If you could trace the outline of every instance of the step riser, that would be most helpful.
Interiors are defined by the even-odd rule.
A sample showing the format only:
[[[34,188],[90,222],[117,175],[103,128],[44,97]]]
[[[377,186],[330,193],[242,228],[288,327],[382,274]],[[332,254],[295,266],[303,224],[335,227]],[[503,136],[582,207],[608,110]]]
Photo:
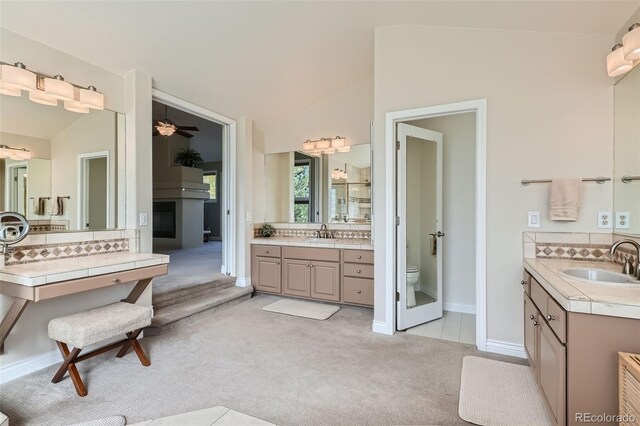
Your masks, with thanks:
[[[179,325],[188,324],[213,313],[236,305],[251,298],[252,294],[249,293],[237,298],[225,302],[216,306],[197,312],[193,314],[167,324],[160,326],[151,326],[144,329],[144,336],[154,336],[162,334],[172,330]]]
[[[227,288],[236,284],[236,278],[234,277],[227,278],[197,285],[177,289],[167,293],[155,294],[152,297],[152,301],[153,305],[158,307],[171,305],[171,304],[180,303],[173,301],[177,299],[187,300],[194,294],[198,295],[205,291],[209,291],[223,288]]]
[[[191,291],[191,292],[183,294],[167,300],[157,301],[153,301],[154,309],[159,309],[189,300],[204,296],[210,293],[235,286],[235,282],[231,282],[229,283],[219,284],[212,287],[208,287]]]

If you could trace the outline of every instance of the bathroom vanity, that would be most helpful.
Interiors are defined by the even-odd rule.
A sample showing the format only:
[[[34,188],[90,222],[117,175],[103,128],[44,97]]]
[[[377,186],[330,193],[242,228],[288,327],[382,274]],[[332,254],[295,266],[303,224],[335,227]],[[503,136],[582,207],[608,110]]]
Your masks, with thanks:
[[[524,337],[527,356],[552,418],[556,425],[574,425],[579,423],[577,416],[581,413],[616,415],[618,411],[618,352],[640,353],[640,284],[626,284],[622,285],[593,283],[567,277],[560,272],[569,268],[603,268],[618,272],[620,265],[610,263],[531,258],[524,260],[523,290],[524,310]]]
[[[326,242],[322,244],[290,245],[284,239],[279,241],[252,243],[252,284],[256,291],[260,292],[354,305],[372,307],[374,302],[373,293],[373,247],[361,244],[335,243]],[[335,248],[341,246],[354,248]],[[334,247],[327,247],[330,243]]]

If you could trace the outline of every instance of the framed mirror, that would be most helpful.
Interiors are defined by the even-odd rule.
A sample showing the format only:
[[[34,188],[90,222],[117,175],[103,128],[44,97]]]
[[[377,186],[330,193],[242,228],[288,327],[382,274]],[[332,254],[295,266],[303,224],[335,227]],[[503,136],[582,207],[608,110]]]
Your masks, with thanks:
[[[91,110],[86,114],[73,112],[65,109],[61,100],[57,106],[42,105],[31,101],[27,95],[16,97],[3,96],[0,111],[0,211],[12,211],[24,215],[29,222],[32,232],[51,232],[112,229],[124,226],[123,212],[119,211],[118,186],[125,182],[118,182],[118,152],[124,152],[125,115],[107,110]]]
[[[640,67],[636,67],[616,83],[614,91],[614,195],[615,227],[614,232],[623,234],[640,235]]]
[[[369,144],[351,145],[350,153],[323,154],[316,157],[299,151],[265,154],[265,222],[288,223],[371,223],[371,152]]]

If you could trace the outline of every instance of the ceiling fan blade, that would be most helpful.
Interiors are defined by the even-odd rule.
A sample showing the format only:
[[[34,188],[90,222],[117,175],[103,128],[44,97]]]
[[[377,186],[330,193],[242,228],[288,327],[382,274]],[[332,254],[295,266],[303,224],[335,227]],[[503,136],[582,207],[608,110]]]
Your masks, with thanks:
[[[175,133],[176,134],[180,135],[184,137],[191,138],[194,136],[190,134],[180,130],[176,130]]]
[[[193,131],[199,131],[199,129],[197,127],[193,126],[178,126],[176,127],[180,130]]]

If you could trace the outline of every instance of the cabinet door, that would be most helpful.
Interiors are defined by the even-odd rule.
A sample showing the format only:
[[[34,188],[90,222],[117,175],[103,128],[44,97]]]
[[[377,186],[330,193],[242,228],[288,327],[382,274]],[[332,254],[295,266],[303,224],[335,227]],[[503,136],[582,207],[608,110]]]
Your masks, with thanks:
[[[295,260],[285,259],[284,262],[283,285],[283,293],[289,295],[305,297],[310,297],[310,262],[305,260]]]
[[[538,326],[536,325],[540,322],[539,313],[535,306],[529,297],[525,293],[524,298],[524,338],[525,348],[530,365],[534,371],[534,375],[538,378],[537,372],[536,357],[537,335]]]
[[[544,321],[540,321],[539,328],[538,368],[539,382],[545,398],[557,425],[566,425],[566,414],[565,410],[566,402],[566,376],[565,361],[566,349],[560,342],[549,327]]]
[[[311,261],[310,269],[311,273],[311,297],[318,299],[332,301],[339,301],[340,297],[339,278],[339,263],[327,262],[321,262]]]
[[[256,290],[281,294],[281,283],[282,279],[281,270],[281,263],[280,259],[257,256],[256,255],[254,264],[255,266],[258,280],[255,284]]]

